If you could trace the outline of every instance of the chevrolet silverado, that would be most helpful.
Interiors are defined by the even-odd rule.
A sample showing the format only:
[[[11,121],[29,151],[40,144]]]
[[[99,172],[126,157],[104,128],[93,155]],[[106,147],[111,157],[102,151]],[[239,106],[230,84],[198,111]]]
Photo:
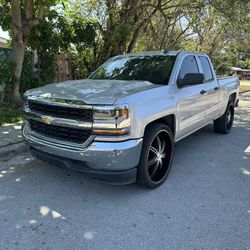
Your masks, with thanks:
[[[238,102],[239,84],[238,78],[234,77],[217,78],[209,57],[204,53],[172,51],[154,51],[121,55],[111,58],[101,66],[86,79],[55,83],[27,91],[24,95],[24,100],[25,121],[23,127],[23,135],[26,141],[29,152],[36,158],[58,165],[84,172],[92,178],[115,184],[128,184],[136,181],[146,187],[155,188],[162,184],[166,179],[171,167],[175,143],[213,121],[215,132],[227,134],[231,131],[234,117],[234,109]]]

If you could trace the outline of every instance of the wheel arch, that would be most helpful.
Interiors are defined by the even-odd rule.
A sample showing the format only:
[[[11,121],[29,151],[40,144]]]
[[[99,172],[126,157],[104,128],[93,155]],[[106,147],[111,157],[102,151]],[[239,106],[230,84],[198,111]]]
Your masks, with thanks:
[[[237,94],[235,93],[231,93],[233,94],[230,94],[229,98],[228,103],[232,103],[231,102],[235,105],[237,100],[236,99]]]
[[[167,115],[163,117],[157,119],[153,121],[152,121],[146,125],[144,132],[145,134],[146,129],[151,125],[155,123],[159,123],[167,125],[171,130],[173,134],[174,138],[175,137],[176,131],[176,116],[173,114],[169,114],[171,115]]]

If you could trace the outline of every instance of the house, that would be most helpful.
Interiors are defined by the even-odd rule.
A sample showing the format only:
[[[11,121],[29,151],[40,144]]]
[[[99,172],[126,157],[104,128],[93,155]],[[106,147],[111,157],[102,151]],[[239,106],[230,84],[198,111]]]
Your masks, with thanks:
[[[240,80],[250,80],[250,69],[244,69],[236,67],[231,67],[231,69],[235,74],[236,75],[238,76]]]
[[[0,37],[0,48],[8,48],[9,47],[8,42],[8,40],[2,37]]]
[[[11,52],[11,49],[9,49],[8,40],[2,37],[0,37],[0,60],[6,58],[8,58]]]
[[[57,82],[70,80],[74,78],[73,76],[72,63],[72,58],[70,54],[58,54],[57,56],[56,54],[56,59],[57,71],[53,82]],[[0,60],[5,58],[9,58],[11,53],[11,49],[9,48],[8,39],[1,37],[0,38]],[[38,56],[36,52],[30,52],[28,53],[33,53],[34,63],[35,66],[36,64],[36,68],[34,65],[34,72],[37,72],[39,75],[39,69]]]

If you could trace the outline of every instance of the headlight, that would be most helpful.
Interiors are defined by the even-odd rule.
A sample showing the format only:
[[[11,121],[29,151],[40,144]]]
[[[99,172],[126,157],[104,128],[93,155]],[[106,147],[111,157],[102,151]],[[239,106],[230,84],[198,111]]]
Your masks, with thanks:
[[[128,105],[120,105],[118,106],[94,106],[93,111],[93,134],[100,135],[124,135],[129,134],[130,128],[130,123],[129,110]]]
[[[27,111],[28,109],[28,105],[27,96],[25,95],[22,96],[23,104],[23,111]]]

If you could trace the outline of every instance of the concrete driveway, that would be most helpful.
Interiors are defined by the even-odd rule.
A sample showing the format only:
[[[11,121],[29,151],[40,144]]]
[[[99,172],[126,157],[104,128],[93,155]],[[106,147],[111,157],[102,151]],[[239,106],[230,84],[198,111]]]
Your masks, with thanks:
[[[236,110],[237,114],[235,125],[230,135],[222,135],[214,134],[211,125],[178,143],[176,149],[173,167],[166,183],[156,190],[147,190],[136,185],[122,186],[112,186],[96,182],[87,178],[82,174],[63,169],[38,161],[31,161],[28,155],[20,155],[0,163],[0,249],[134,249],[238,249],[250,249],[250,94],[245,93],[241,98],[241,107]]]

